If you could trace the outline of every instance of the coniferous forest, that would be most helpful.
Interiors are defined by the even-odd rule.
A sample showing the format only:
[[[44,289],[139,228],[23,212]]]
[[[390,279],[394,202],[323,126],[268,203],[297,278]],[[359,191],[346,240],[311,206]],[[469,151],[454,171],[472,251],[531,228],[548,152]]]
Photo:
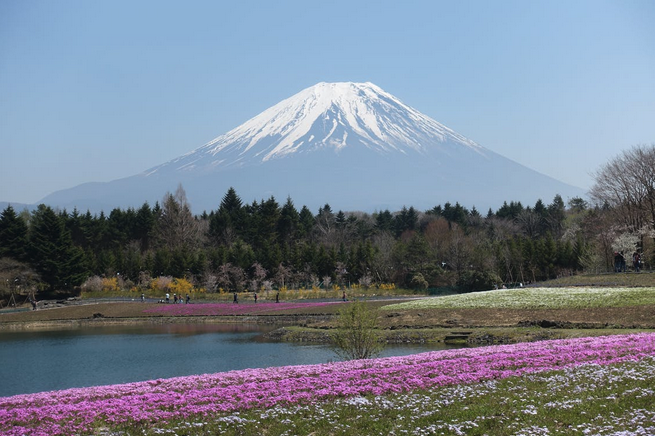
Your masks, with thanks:
[[[590,195],[594,205],[579,197],[564,201],[558,194],[548,202],[540,200],[531,206],[511,201],[484,212],[448,202],[423,212],[408,206],[399,211],[384,210],[372,213],[339,211],[326,204],[315,213],[288,198],[282,203],[273,197],[245,204],[233,188],[217,199],[217,209],[193,215],[182,186],[152,206],[146,203],[137,209],[114,209],[107,214],[59,210],[41,204],[35,211],[16,211],[9,205],[0,216],[0,286],[5,294],[18,287],[40,291],[74,290],[111,279],[118,289],[147,289],[153,281],[182,279],[205,292],[225,292],[282,288],[321,288],[391,284],[403,288],[422,289],[448,287],[464,291],[491,289],[496,286],[535,282],[586,271],[595,273],[634,270],[633,253],[639,253],[641,268],[650,269],[654,260],[655,218],[655,193],[653,182],[655,147],[638,146],[624,153],[599,170]],[[621,254],[626,262],[616,262]]]

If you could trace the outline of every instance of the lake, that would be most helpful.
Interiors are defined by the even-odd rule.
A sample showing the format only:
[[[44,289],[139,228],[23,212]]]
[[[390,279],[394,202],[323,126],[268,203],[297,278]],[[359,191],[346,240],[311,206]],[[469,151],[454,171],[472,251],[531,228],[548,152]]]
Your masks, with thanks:
[[[220,372],[249,368],[326,363],[339,360],[328,346],[321,344],[270,342],[263,340],[262,334],[273,328],[244,324],[168,324],[154,325],[89,327],[49,331],[22,331],[0,332],[0,366],[3,370],[0,386],[0,396],[82,387],[124,383],[162,378]],[[420,345],[389,345],[380,356],[398,356],[454,347],[442,344]]]

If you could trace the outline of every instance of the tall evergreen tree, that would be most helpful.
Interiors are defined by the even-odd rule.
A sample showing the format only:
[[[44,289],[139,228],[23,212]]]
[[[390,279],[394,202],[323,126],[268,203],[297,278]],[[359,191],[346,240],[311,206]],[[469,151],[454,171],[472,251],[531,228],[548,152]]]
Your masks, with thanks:
[[[151,240],[155,230],[156,220],[157,218],[147,202],[136,212],[136,219],[134,237],[140,244],[141,251],[144,252],[151,248]]]
[[[209,222],[209,235],[211,239],[217,242],[230,243],[234,236],[243,234],[243,230],[245,226],[245,215],[246,215],[242,201],[234,188],[230,187],[222,199],[218,211],[211,216]]]
[[[551,232],[556,236],[560,236],[561,232],[563,228],[565,217],[565,204],[561,196],[558,193],[554,198],[552,203],[548,206],[547,211],[547,220],[548,226]]]
[[[393,228],[393,216],[390,211],[387,209],[380,212],[376,215],[375,222],[376,229],[380,232],[391,232]]]
[[[314,216],[307,206],[303,206],[299,214],[299,237],[303,238],[306,237],[312,233],[313,228],[315,224],[315,220]]]
[[[300,217],[298,212],[295,208],[293,202],[290,197],[289,197],[280,212],[278,223],[278,232],[280,240],[287,243],[295,238],[300,224]]]
[[[29,234],[29,251],[31,264],[51,290],[70,289],[82,283],[87,274],[84,259],[84,253],[80,248],[73,245],[70,233],[65,227],[63,220],[48,206],[40,205],[33,215],[31,228]]]
[[[418,223],[418,214],[416,210],[412,207],[409,208],[403,207],[399,214],[395,216],[394,220],[394,224],[396,236],[400,236],[404,232],[410,230],[416,230]]]
[[[21,261],[25,260],[26,254],[25,248],[27,244],[27,224],[15,212],[12,206],[9,204],[0,216],[0,257],[10,257],[16,260]]]
[[[335,217],[335,223],[337,227],[338,228],[343,229],[346,225],[346,217],[343,211],[339,210],[336,216]]]

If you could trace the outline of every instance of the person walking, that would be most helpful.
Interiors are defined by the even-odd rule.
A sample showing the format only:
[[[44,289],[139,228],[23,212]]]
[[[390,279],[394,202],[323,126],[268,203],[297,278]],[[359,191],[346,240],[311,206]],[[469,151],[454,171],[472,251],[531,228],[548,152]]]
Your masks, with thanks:
[[[635,272],[639,272],[640,270],[640,255],[636,250],[633,254],[633,267]]]
[[[238,304],[238,297],[236,292],[234,292],[233,300],[233,304],[234,303]]]

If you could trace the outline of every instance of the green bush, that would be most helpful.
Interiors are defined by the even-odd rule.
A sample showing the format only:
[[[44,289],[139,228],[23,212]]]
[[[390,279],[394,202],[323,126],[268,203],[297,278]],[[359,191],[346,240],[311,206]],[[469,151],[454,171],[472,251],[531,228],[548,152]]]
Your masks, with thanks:
[[[496,273],[489,271],[481,271],[471,270],[463,272],[457,281],[457,286],[460,292],[486,291],[494,289],[502,285],[502,281]]]
[[[346,305],[338,312],[337,319],[337,327],[336,331],[332,333],[332,347],[336,354],[347,360],[360,359],[367,359],[377,356],[383,347],[379,337],[377,319],[378,315],[377,310],[370,308],[365,302],[359,301],[355,301]]]

